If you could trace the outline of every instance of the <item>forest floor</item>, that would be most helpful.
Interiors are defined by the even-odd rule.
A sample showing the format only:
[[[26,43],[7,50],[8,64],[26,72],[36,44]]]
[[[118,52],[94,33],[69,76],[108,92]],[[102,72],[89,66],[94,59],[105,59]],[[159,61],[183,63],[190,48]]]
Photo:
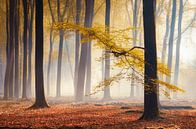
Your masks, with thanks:
[[[13,101],[15,100],[6,101],[0,100],[0,128],[44,128],[51,129],[49,128],[70,129],[108,129],[106,128],[113,129],[196,129],[196,102],[179,101],[179,102],[171,102],[167,101],[162,103],[165,105],[161,111],[162,119],[154,121],[149,121],[137,120],[142,115],[143,109],[142,103],[137,101],[127,100],[113,101],[101,103],[101,102],[90,102],[79,103],[59,101],[53,99],[49,101],[50,108],[33,110],[27,108],[31,106],[33,102],[32,100],[24,101],[26,100]]]

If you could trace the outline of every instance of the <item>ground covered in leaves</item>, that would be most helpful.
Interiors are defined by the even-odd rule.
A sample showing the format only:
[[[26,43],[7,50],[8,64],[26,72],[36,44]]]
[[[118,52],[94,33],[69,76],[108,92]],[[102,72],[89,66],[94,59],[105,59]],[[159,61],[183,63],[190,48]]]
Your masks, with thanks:
[[[126,100],[106,102],[102,103],[98,102],[84,103],[78,103],[58,101],[49,101],[50,107],[51,108],[34,110],[32,109],[27,109],[32,105],[33,101],[26,101],[22,100],[18,101],[6,101],[0,100],[0,128],[58,128],[62,129],[67,128],[74,129],[92,129],[96,128],[103,129],[107,128],[114,129],[156,129],[196,129],[196,114],[195,103],[185,103],[189,105],[190,106],[183,106],[181,107],[178,105],[171,106],[170,102],[164,102],[165,105],[161,111],[161,116],[164,118],[154,121],[143,121],[138,119],[141,115],[143,111],[143,107],[142,104],[136,101]]]

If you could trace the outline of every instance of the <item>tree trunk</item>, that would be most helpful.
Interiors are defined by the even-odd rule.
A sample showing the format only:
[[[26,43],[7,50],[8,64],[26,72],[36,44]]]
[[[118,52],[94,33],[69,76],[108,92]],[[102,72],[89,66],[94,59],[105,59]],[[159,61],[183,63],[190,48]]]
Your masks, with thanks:
[[[50,76],[51,62],[52,58],[53,44],[53,31],[51,27],[50,32],[50,47],[48,61],[47,77],[47,94],[49,97],[50,93]],[[48,0],[48,1],[50,12],[52,19],[52,23],[56,22],[55,21],[55,20],[52,10],[50,0]]]
[[[23,38],[23,82],[22,97],[23,99],[27,99],[27,31],[28,15],[28,11],[27,13],[28,9],[28,4],[26,0],[23,0],[23,7],[24,23]]]
[[[75,63],[74,78],[74,95],[76,95],[76,89],[78,76],[78,72],[79,58],[80,46],[81,36],[78,30],[76,30],[75,45]],[[75,22],[78,26],[80,23],[81,8],[81,0],[76,0],[76,18]]]
[[[108,51],[105,51],[105,55],[104,64],[105,64],[104,69],[105,70],[104,75],[104,81],[108,79],[109,79],[110,75],[110,55]],[[105,27],[107,33],[109,33],[110,29],[109,31],[110,27],[110,7],[111,3],[110,5],[110,0],[106,0],[106,5],[105,20],[105,25],[106,29]],[[102,99],[107,100],[111,99],[110,90],[110,88],[109,87],[105,87],[104,90],[104,98]]]
[[[167,64],[169,69],[172,70],[172,64],[173,52],[173,48],[174,34],[175,28],[176,14],[176,0],[173,0],[172,14],[171,25],[170,34],[168,46],[168,60]],[[166,81],[168,83],[170,83],[171,79],[171,77],[167,76]]]
[[[30,22],[29,25],[29,37],[28,42],[29,40],[28,45],[28,58],[29,56],[28,61],[28,86],[27,90],[28,96],[29,97],[33,96],[30,94],[32,94],[31,87],[32,89],[31,83],[32,85],[32,71],[31,73],[32,69],[32,46],[33,38],[32,40],[33,25],[34,10],[34,0],[31,0],[31,14],[29,22]]]
[[[61,95],[61,70],[62,60],[63,46],[63,42],[64,36],[63,38],[64,34],[64,31],[62,30],[60,30],[59,35],[60,40],[59,41],[59,49],[58,58],[57,73],[57,85],[56,89],[57,87],[56,92],[56,97],[60,97]]]
[[[87,57],[86,72],[86,85],[85,94],[87,95],[87,99],[89,99],[90,96],[89,95],[91,91],[91,44],[92,44],[90,40],[88,43],[87,53]],[[93,2],[90,8],[91,9],[90,12],[91,13],[90,16],[90,20],[89,27],[92,27],[94,12],[94,2]]]
[[[35,53],[35,102],[32,108],[43,108],[48,107],[47,103],[45,99],[44,88],[43,71],[43,51],[44,47],[43,34],[43,0],[36,0],[36,32],[36,36]]]
[[[9,23],[10,29],[9,34],[10,32],[10,53],[11,57],[9,58],[11,58],[10,62],[11,60],[10,65],[11,65],[9,76],[9,97],[12,98],[13,98],[14,94],[14,85],[13,83],[14,79],[13,80],[14,74],[14,64],[13,66],[14,62],[14,47],[15,43],[14,38],[15,34],[14,36],[15,28],[14,24],[15,20],[14,16],[15,14],[15,9],[16,5],[15,5],[16,3],[11,0],[9,2],[10,12],[9,10],[10,15],[9,13],[10,20],[9,18],[10,22]]]
[[[155,17],[154,15],[156,7],[155,6],[155,0],[143,0],[143,14],[144,30],[144,34],[145,60],[145,69],[144,74],[145,72],[144,83],[144,112],[142,117],[140,118],[142,119],[146,119],[148,120],[155,119],[159,118],[159,110],[158,103],[157,90],[158,84],[156,84],[157,76],[157,61],[156,44]]]
[[[136,28],[138,24],[138,20],[139,10],[140,4],[140,0],[136,0],[134,1],[133,14],[133,27],[135,27]],[[133,78],[131,81],[131,90],[130,97],[134,97],[135,95],[135,81]],[[136,31],[139,31],[135,29],[134,31],[133,29],[133,34],[132,34],[134,39],[133,40],[133,46],[136,46],[137,41],[136,43],[136,41],[138,32]],[[135,76],[135,72],[133,70],[132,72],[132,76],[134,77]]]
[[[83,43],[81,46],[81,51],[79,63],[78,70],[78,77],[76,91],[76,96],[75,96],[77,101],[82,101],[84,96],[84,85],[86,74],[87,57],[88,46],[89,42],[87,43]],[[94,0],[86,0],[85,3],[86,4],[85,17],[84,27],[88,27],[87,28],[91,27],[92,23],[90,22],[92,22],[91,18],[93,17],[92,14],[93,7],[94,3]]]
[[[6,67],[4,81],[4,99],[8,99],[9,94],[8,89],[9,91],[9,79],[10,63],[10,49],[9,45],[10,43],[9,28],[9,9],[8,5],[9,7],[8,1],[6,1],[6,35],[7,33],[6,42]]]
[[[47,94],[49,97],[50,93],[50,76],[51,62],[52,58],[53,44],[53,39],[51,38],[53,38],[52,34],[53,30],[51,28],[50,33],[50,48],[49,52],[48,63],[47,76]]]
[[[176,45],[176,59],[175,63],[176,62],[175,66],[174,77],[174,84],[177,85],[178,85],[179,70],[180,56],[180,52],[181,38],[181,32],[182,24],[183,10],[183,0],[180,0],[179,16],[178,23],[178,37]],[[174,97],[177,97],[177,94],[174,94]]]
[[[19,22],[20,16],[20,7],[19,9],[20,5],[20,0],[16,0],[15,3],[16,1],[16,6],[15,11],[16,15],[15,13],[15,77],[14,82],[15,80],[14,85],[15,83],[14,92],[14,96],[15,98],[19,98],[19,26],[20,20]]]
[[[169,33],[170,28],[168,27],[170,27],[169,23],[170,21],[170,17],[169,19],[170,15],[171,1],[169,1],[169,5],[168,8],[170,9],[167,10],[166,21],[166,28],[164,37],[163,41],[162,54],[162,63],[164,64],[165,63],[165,59],[166,55],[167,44]]]

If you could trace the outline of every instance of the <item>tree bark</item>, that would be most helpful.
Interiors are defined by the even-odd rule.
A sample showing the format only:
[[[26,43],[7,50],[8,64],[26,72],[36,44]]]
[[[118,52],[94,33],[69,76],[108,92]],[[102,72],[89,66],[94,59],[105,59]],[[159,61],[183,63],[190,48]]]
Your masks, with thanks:
[[[173,48],[174,34],[175,28],[176,14],[176,0],[173,0],[172,11],[171,25],[170,34],[168,46],[168,59],[167,64],[169,69],[172,70],[172,64],[173,52]],[[166,82],[170,83],[171,81],[171,77],[167,76],[166,78]]]
[[[78,30],[76,30],[75,45],[75,63],[74,78],[74,94],[76,97],[76,91],[78,76],[78,72],[79,58],[80,54],[79,56],[80,48],[81,36]],[[75,22],[78,26],[80,23],[81,7],[81,0],[76,0],[76,18]]]
[[[28,47],[28,58],[29,56],[28,61],[28,84],[27,82],[28,86],[27,90],[28,96],[29,97],[33,96],[31,95],[32,93],[31,94],[32,90],[31,92],[32,84],[32,45],[33,41],[32,36],[33,28],[34,10],[34,0],[31,0],[31,13],[29,23],[29,32]]]
[[[104,81],[108,79],[109,79],[110,75],[110,55],[108,51],[105,51],[104,66],[105,64],[104,68],[105,72],[104,73]],[[111,11],[110,7],[111,3],[110,5],[111,1],[110,0],[106,0],[106,5],[105,20],[105,27],[106,27],[105,29],[108,34],[110,30],[110,9]],[[110,90],[110,88],[109,87],[105,87],[104,90],[104,95],[103,99],[106,100],[107,100],[111,99]]]
[[[19,18],[20,20],[20,14],[19,16],[20,12],[20,7],[19,9],[20,5],[20,0],[16,0],[15,3],[16,1],[15,16],[15,77],[14,82],[15,80],[14,85],[15,83],[14,92],[14,96],[15,98],[19,98],[19,26],[20,22]]]
[[[23,37],[23,82],[22,97],[23,99],[27,99],[27,31],[28,15],[28,11],[27,13],[28,9],[28,4],[26,0],[23,0],[23,8],[24,22],[23,20],[24,24]]]
[[[155,5],[155,0],[143,0],[143,13],[144,33],[144,37],[145,57],[145,67],[144,76],[145,74],[144,81],[144,112],[141,118],[141,119],[145,119],[150,120],[159,118],[159,110],[158,103],[157,90],[158,84],[156,84],[157,76],[157,61],[156,44],[156,40],[155,21],[155,9],[156,9]]]
[[[79,64],[78,69],[78,77],[76,91],[76,95],[75,97],[76,101],[82,101],[84,96],[84,85],[86,74],[87,57],[88,46],[89,42],[85,43],[84,42],[81,46],[81,51]],[[87,28],[91,27],[92,23],[90,22],[92,22],[91,17],[93,17],[91,12],[94,4],[94,0],[86,0],[85,3],[86,7],[85,12],[85,18],[84,27],[88,27]]]
[[[179,70],[180,60],[180,52],[181,38],[182,24],[183,10],[183,0],[180,0],[179,16],[178,23],[178,38],[176,44],[176,58],[175,63],[176,61],[175,65],[174,78],[174,84],[177,85],[178,85]],[[177,94],[174,94],[174,97],[177,97]]]
[[[44,88],[43,71],[43,51],[44,47],[43,32],[43,0],[36,0],[36,30],[36,36],[35,53],[35,102],[32,108],[43,108],[48,107],[47,103],[45,99]]]

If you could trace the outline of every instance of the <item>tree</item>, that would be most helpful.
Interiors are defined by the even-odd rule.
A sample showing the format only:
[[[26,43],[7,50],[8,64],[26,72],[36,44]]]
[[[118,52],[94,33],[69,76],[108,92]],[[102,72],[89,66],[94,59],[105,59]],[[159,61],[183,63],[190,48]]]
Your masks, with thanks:
[[[16,1],[15,16],[15,74],[14,85],[15,83],[14,90],[14,96],[15,98],[19,98],[19,33],[20,17],[20,0],[16,0],[15,3]]]
[[[175,66],[174,77],[174,84],[177,85],[178,83],[179,70],[180,56],[180,52],[181,38],[181,32],[182,34],[181,29],[182,31],[181,27],[182,29],[182,24],[183,10],[183,0],[180,0],[180,4],[179,7],[180,5],[179,12],[178,27],[178,38],[176,44],[176,57],[175,62],[176,62]]]
[[[15,30],[13,29],[16,28],[12,25],[14,25],[14,16],[15,2],[13,2],[10,0],[11,1],[6,1],[6,25],[7,37],[6,52],[7,60],[5,76],[4,87],[4,99],[8,99],[8,97],[13,97],[13,92],[14,88],[13,87],[13,81],[14,65],[13,67],[14,61],[14,34]]]
[[[63,48],[64,34],[64,30],[59,30],[59,39],[60,37],[59,44],[58,58],[57,69],[57,76],[56,91],[56,97],[60,97],[61,95],[61,72],[62,60]],[[58,22],[62,22],[64,21],[64,17],[67,11],[68,6],[69,2],[69,0],[66,0],[65,6],[64,9],[63,13],[61,16],[60,5],[60,0],[57,0],[57,10]]]
[[[84,83],[86,75],[86,70],[87,60],[87,56],[88,46],[89,42],[85,43],[84,42],[81,46],[81,51],[79,63],[78,70],[78,77],[76,91],[76,96],[75,96],[77,101],[82,101],[84,96]],[[90,28],[92,24],[92,20],[91,20],[93,16],[92,15],[93,6],[94,4],[94,0],[86,0],[85,3],[86,7],[85,12],[85,16],[84,27],[89,28]]]
[[[34,13],[34,0],[31,0],[30,3],[31,10],[29,22],[28,20],[29,24],[28,22],[29,31],[28,44],[28,58],[29,56],[28,61],[28,78],[27,82],[28,80],[27,84],[29,85],[27,85],[28,87],[27,89],[28,97],[31,97],[31,91],[32,85],[31,87],[32,81],[32,69],[31,71],[32,67],[32,47],[33,39],[32,37],[33,29]]]
[[[53,30],[51,27],[50,32],[50,47],[48,61],[47,76],[47,94],[49,97],[50,91],[50,73],[52,58],[53,44]],[[55,21],[54,14],[53,14],[51,5],[51,1],[49,0],[48,1],[50,12],[52,19],[52,25]]]
[[[173,50],[173,46],[174,36],[175,28],[176,14],[176,0],[173,0],[172,11],[171,23],[170,34],[168,46],[168,59],[167,64],[170,70],[172,70],[172,64]],[[166,82],[170,83],[171,79],[169,76],[166,78]]]
[[[133,1],[132,4],[133,8],[132,6],[133,9],[133,27],[137,28],[136,27],[138,26],[138,22],[139,12],[141,0],[135,0],[133,5]],[[135,95],[135,91],[134,93],[135,87],[135,83],[134,79],[132,79],[131,84],[131,88],[130,97],[134,97]],[[138,30],[136,29],[134,30],[133,30],[132,34],[134,39],[133,40],[133,46],[134,46],[138,45],[136,44],[137,42],[136,41],[138,33]],[[135,72],[133,69],[132,76],[135,76]]]
[[[156,45],[156,41],[155,22],[155,0],[143,0],[143,13],[144,33],[144,47],[145,61],[144,80],[144,112],[141,118],[142,119],[155,119],[159,118],[159,110],[158,103],[157,90],[158,84],[154,81],[157,80],[157,60]]]
[[[23,12],[24,18],[23,22],[24,26],[23,31],[23,85],[22,83],[23,87],[22,92],[22,97],[23,99],[27,99],[27,37],[28,39],[27,35],[28,37],[27,33],[27,29],[28,25],[27,27],[28,23],[27,25],[28,21],[28,4],[26,0],[23,0]]]
[[[36,35],[35,52],[35,102],[32,107],[33,108],[43,108],[48,107],[47,103],[45,99],[44,88],[43,71],[43,50],[44,46],[43,37],[43,0],[36,0],[36,18],[35,29]]]
[[[86,62],[87,60],[86,69],[86,80],[85,93],[87,96],[87,100],[89,97],[89,95],[91,91],[91,48],[92,44],[90,40],[87,44],[88,44],[87,53],[87,58]],[[91,9],[90,12],[90,21],[89,26],[91,29],[93,20],[94,12],[94,2],[92,2],[92,4],[90,8]]]
[[[74,78],[74,94],[76,94],[76,88],[78,76],[78,70],[79,60],[79,56],[80,46],[81,36],[78,30],[76,30],[75,45],[75,63]],[[81,8],[81,0],[76,0],[76,17],[75,22],[78,26],[80,23]]]
[[[104,61],[105,67],[104,80],[107,80],[110,76],[110,53],[107,51],[105,51],[105,56]],[[109,33],[110,23],[110,0],[106,0],[106,5],[105,20],[106,32]],[[102,99],[108,100],[106,99],[111,99],[110,93],[110,89],[109,87],[105,87],[104,90],[104,98]]]

